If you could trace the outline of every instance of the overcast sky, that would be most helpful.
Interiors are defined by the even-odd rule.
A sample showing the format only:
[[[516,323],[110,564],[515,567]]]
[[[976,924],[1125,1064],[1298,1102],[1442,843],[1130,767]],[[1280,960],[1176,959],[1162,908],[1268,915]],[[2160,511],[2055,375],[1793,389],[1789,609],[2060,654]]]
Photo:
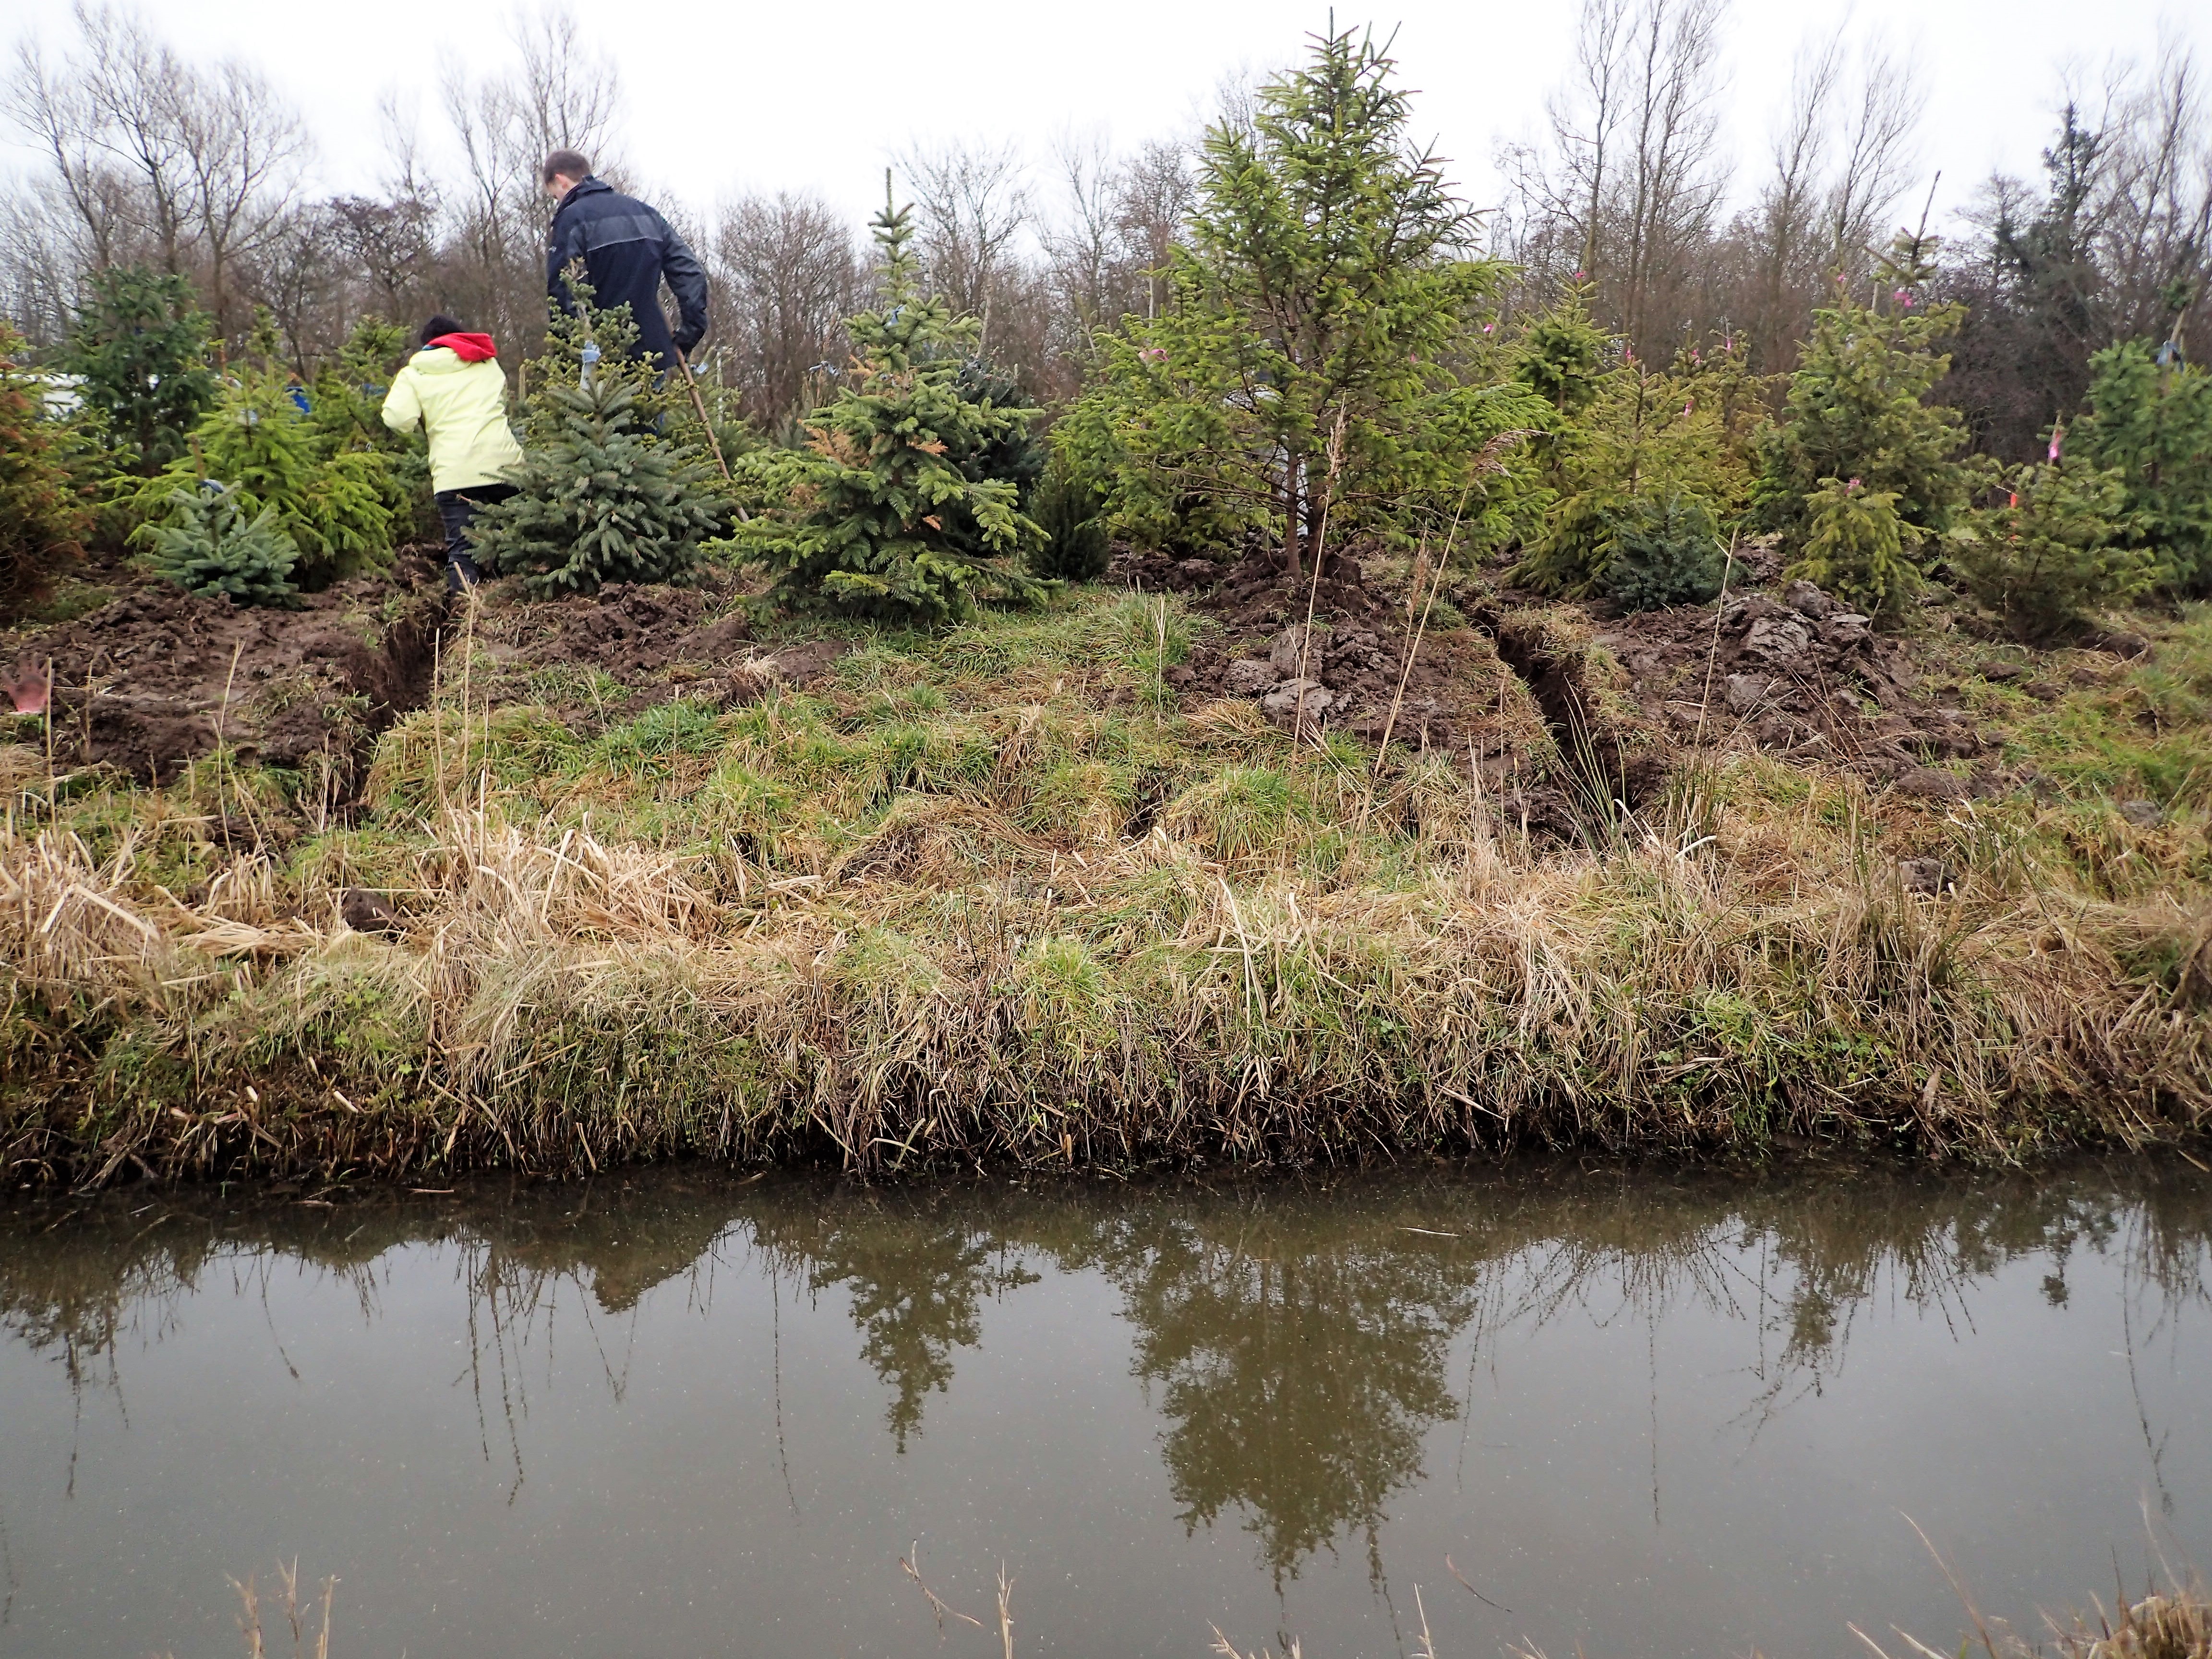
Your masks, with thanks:
[[[946,8],[855,0],[811,4],[785,0],[579,0],[573,9],[586,36],[617,62],[628,101],[623,151],[635,176],[701,207],[738,189],[813,188],[860,216],[878,202],[884,161],[915,136],[1018,140],[1042,161],[1055,134],[1105,129],[1118,146],[1194,125],[1225,76],[1288,62],[1329,11],[1297,0],[1115,0],[1095,5],[970,0]],[[1994,167],[2033,173],[2069,62],[2094,83],[2113,58],[2148,58],[2164,25],[2206,56],[2212,8],[2150,0],[1736,0],[1728,24],[1729,115],[1741,188],[1752,183],[1803,41],[1842,22],[1914,50],[1931,90],[1923,155],[1945,173],[1939,202],[1954,204]],[[379,95],[392,88],[416,94],[434,133],[439,75],[451,64],[494,68],[511,57],[509,0],[375,0],[372,4],[320,4],[313,0],[155,0],[141,12],[188,53],[251,58],[304,111],[319,148],[319,181],[331,191],[373,189],[380,172]],[[1423,136],[1435,137],[1471,197],[1486,203],[1498,193],[1491,159],[1498,140],[1534,132],[1567,63],[1574,0],[1401,0],[1370,18],[1395,44]],[[0,0],[0,37],[35,33],[58,46],[70,34],[69,0]],[[1351,5],[1338,7],[1340,22],[1371,21]]]

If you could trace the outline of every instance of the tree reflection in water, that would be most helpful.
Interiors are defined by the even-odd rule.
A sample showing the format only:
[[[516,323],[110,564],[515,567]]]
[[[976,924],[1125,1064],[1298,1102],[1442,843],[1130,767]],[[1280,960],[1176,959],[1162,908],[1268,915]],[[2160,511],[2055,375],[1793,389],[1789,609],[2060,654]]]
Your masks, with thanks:
[[[20,1206],[0,1217],[0,1330],[59,1364],[74,1394],[121,1390],[124,1348],[162,1335],[196,1294],[221,1286],[256,1295],[278,1271],[326,1275],[352,1287],[365,1320],[376,1319],[387,1253],[401,1244],[451,1246],[473,1341],[462,1374],[483,1405],[485,1455],[523,1471],[529,1361],[541,1344],[550,1366],[559,1309],[577,1306],[611,1389],[621,1395],[646,1293],[679,1280],[686,1304],[709,1309],[720,1273],[756,1274],[848,1297],[862,1358],[891,1393],[887,1427],[903,1451],[981,1335],[983,1308],[1053,1270],[1097,1272],[1115,1288],[1130,1329],[1132,1370],[1158,1407],[1161,1457],[1183,1522],[1194,1530],[1236,1511],[1279,1583],[1320,1550],[1363,1534],[1376,1572],[1376,1533],[1393,1495],[1419,1478],[1429,1431],[1459,1413],[1449,1378],[1456,1342],[1476,1364],[1502,1341],[1563,1316],[1660,1323],[1680,1309],[1717,1310],[1739,1322],[1753,1344],[1741,1421],[1748,1436],[1838,1373],[1861,1311],[1893,1299],[1968,1328],[1977,1283],[2028,1255],[2048,1258],[2045,1295],[2063,1303],[2069,1261],[2085,1250],[2120,1261],[2128,1292],[2131,1346],[2206,1297],[2212,1179],[2132,1164],[1979,1181],[1849,1170],[1747,1180],[1583,1173],[1542,1164],[1485,1176],[1366,1176],[1322,1185],[1273,1182],[1212,1191],[1186,1182],[1121,1192],[1073,1185],[1024,1193],[988,1183],[879,1192],[825,1181],[775,1178],[757,1186],[690,1172],[562,1188],[477,1186],[436,1202],[369,1193],[327,1208],[233,1204],[191,1190]],[[2156,1464],[2159,1430],[2146,1417],[2143,1437]]]
[[[848,1189],[819,1195],[817,1201],[760,1206],[748,1216],[751,1243],[777,1267],[789,1267],[816,1293],[836,1286],[849,1292],[853,1320],[862,1334],[861,1358],[895,1394],[886,1419],[900,1453],[920,1429],[927,1394],[947,1392],[954,1373],[953,1352],[980,1341],[981,1304],[1037,1280],[1039,1275],[1019,1264],[1003,1239],[977,1228],[963,1197],[940,1194],[917,1200]]]
[[[1187,1529],[1212,1525],[1225,1509],[1240,1508],[1278,1582],[1349,1528],[1365,1532],[1373,1564],[1376,1530],[1389,1495],[1419,1476],[1425,1432],[1455,1411],[1445,1370],[1452,1340],[1474,1313],[1479,1279],[1435,1251],[1405,1249],[1406,1238],[1347,1226],[1334,1206],[1230,1201],[1164,1213],[1155,1211],[1099,1226],[1085,1254],[1119,1285],[1135,1336],[1134,1372],[1159,1388],[1164,1461]]]

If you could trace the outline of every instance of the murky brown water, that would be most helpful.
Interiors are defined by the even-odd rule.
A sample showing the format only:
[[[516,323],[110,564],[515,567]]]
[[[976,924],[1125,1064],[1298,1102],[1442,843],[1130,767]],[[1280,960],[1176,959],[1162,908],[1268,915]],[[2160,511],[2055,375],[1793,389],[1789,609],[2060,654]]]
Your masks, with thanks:
[[[2140,1584],[2150,1521],[2170,1551],[2212,1563],[2212,1182],[2184,1166],[2090,1167],[1985,1182],[1830,1171],[1753,1181],[1577,1172],[1540,1164],[1492,1175],[1126,1189],[976,1184],[917,1193],[678,1172],[570,1188],[242,1206],[205,1193],[126,1195],[77,1212],[18,1205],[0,1224],[0,1654],[230,1656],[240,1650],[227,1578],[295,1557],[306,1578],[333,1574],[339,1656],[995,1654],[995,1577],[1006,1570],[1018,1655],[1201,1656],[1217,1624],[1248,1652],[1290,1636],[1314,1659],[1411,1653],[1424,1610],[1445,1659],[1533,1640],[1556,1654],[1853,1654],[1847,1621],[1955,1646],[1960,1609],[1904,1516],[1919,1522],[1987,1607],[2014,1616],[2112,1591],[2113,1551]],[[991,1629],[937,1624],[899,1564],[915,1542],[930,1588]]]

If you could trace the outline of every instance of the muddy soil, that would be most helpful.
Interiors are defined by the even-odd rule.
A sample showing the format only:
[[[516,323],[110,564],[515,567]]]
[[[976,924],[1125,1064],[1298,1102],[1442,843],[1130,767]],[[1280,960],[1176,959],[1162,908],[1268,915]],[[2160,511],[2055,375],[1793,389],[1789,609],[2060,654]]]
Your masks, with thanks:
[[[729,588],[614,586],[594,596],[532,603],[502,583],[486,589],[474,611],[447,599],[440,569],[428,560],[403,554],[392,574],[341,583],[289,610],[253,608],[184,592],[123,562],[100,574],[114,597],[71,621],[0,634],[0,676],[21,705],[48,704],[56,766],[112,765],[143,781],[165,782],[222,743],[245,758],[309,771],[331,805],[345,802],[363,775],[375,738],[399,715],[426,702],[439,675],[453,673],[465,642],[491,663],[470,688],[476,702],[540,702],[582,729],[593,729],[680,697],[732,708],[759,698],[773,683],[805,686],[849,647],[842,641],[760,644]],[[15,741],[45,747],[47,720],[18,715]]]
[[[1803,764],[1838,765],[1933,802],[2016,787],[1996,762],[2004,735],[1964,711],[1955,641],[1940,650],[1927,634],[1884,634],[1808,584],[1773,582],[1726,604],[1610,618],[1580,606],[1511,605],[1476,586],[1448,591],[1406,671],[1410,612],[1403,595],[1350,559],[1334,562],[1316,588],[1286,580],[1260,556],[1231,566],[1122,550],[1112,576],[1146,591],[1179,591],[1213,625],[1170,676],[1186,708],[1226,698],[1250,700],[1279,726],[1307,725],[1447,755],[1478,770],[1507,814],[1568,823],[1576,793],[1638,805],[1655,797],[1685,752],[1748,744]],[[185,594],[123,566],[109,574],[115,597],[71,622],[0,634],[0,669],[12,663],[19,703],[52,672],[51,735],[58,765],[112,764],[143,780],[165,781],[223,742],[265,762],[319,772],[323,792],[342,801],[356,785],[377,733],[425,699],[465,639],[478,649],[474,699],[538,702],[589,730],[681,697],[738,708],[778,682],[805,687],[848,648],[842,641],[762,642],[732,586],[611,587],[596,596],[531,603],[500,584],[471,610],[449,605],[433,563],[409,554],[391,575],[344,582],[289,611],[253,609]],[[2033,695],[2059,695],[2049,663],[1990,655],[1975,672],[2020,679]],[[47,723],[19,715],[15,741],[46,743]],[[2108,648],[2123,656],[2141,642],[2116,637]]]
[[[1963,707],[1960,641],[1928,632],[1882,633],[1832,595],[1764,571],[1765,588],[1711,605],[1612,617],[1593,609],[1465,592],[1449,593],[1472,628],[1431,626],[1422,641],[1395,715],[1410,617],[1402,597],[1346,561],[1310,591],[1257,558],[1231,567],[1119,550],[1114,576],[1144,589],[1179,592],[1222,627],[1199,645],[1177,680],[1188,704],[1229,697],[1254,699],[1275,723],[1337,728],[1469,757],[1501,791],[1546,821],[1564,816],[1557,791],[1643,803],[1655,798],[1689,750],[1748,746],[1803,764],[1831,764],[1931,803],[1993,793],[2022,784],[1998,763],[2006,732],[1978,720]],[[2061,691],[2048,666],[1994,654],[1971,665],[1984,678],[2014,679],[2048,701]],[[1547,735],[1568,764],[1533,786],[1522,775],[1531,740]],[[2129,635],[2106,643],[2120,657],[2141,648]],[[1303,630],[1310,596],[1316,625],[1310,639]]]
[[[1593,641],[1615,659],[1644,716],[1680,744],[1711,747],[1746,743],[1798,763],[1836,765],[1929,800],[1996,793],[2014,784],[1997,763],[2007,732],[1974,719],[1965,708],[1954,662],[1928,639],[1875,631],[1869,619],[1808,583],[1797,580],[1772,592],[1732,598],[1725,605],[1654,611],[1597,623]],[[2021,661],[1993,659],[1976,666],[1989,678],[2022,678],[2031,691],[2058,692]]]
[[[304,598],[295,611],[238,606],[125,572],[114,599],[71,622],[0,635],[0,660],[15,663],[15,684],[33,690],[46,684],[57,765],[110,764],[146,781],[165,781],[223,743],[245,757],[288,767],[319,769],[327,785],[343,793],[378,731],[421,699],[445,602],[441,581],[428,562],[403,556],[392,575],[352,580]],[[47,726],[16,736],[45,744]]]
[[[494,701],[532,701],[550,708],[573,727],[588,729],[679,698],[703,702],[727,710],[757,701],[775,682],[803,688],[822,675],[849,647],[845,641],[760,642],[746,612],[732,608],[735,589],[718,584],[686,588],[617,584],[590,597],[516,603],[489,597],[474,623],[478,643],[495,667],[485,693]]]
[[[1402,599],[1371,586],[1356,563],[1335,563],[1316,586],[1289,582],[1261,556],[1232,566],[1123,553],[1115,560],[1115,575],[1146,590],[1184,592],[1198,611],[1219,625],[1170,676],[1188,707],[1226,697],[1256,699],[1272,720],[1287,728],[1297,722],[1352,732],[1372,743],[1389,736],[1417,749],[1474,756],[1494,776],[1505,775],[1512,752],[1543,730],[1525,690],[1499,657],[1494,642],[1447,611],[1431,623],[1401,688],[1409,616]],[[1304,631],[1310,601],[1315,623],[1310,637]]]

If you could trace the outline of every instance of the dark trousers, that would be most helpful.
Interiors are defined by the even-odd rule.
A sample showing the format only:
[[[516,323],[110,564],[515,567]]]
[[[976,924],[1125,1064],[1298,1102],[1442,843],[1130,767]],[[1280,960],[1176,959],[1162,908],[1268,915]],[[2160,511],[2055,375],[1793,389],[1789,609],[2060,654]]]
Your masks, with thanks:
[[[446,534],[447,578],[449,590],[457,592],[480,581],[482,576],[472,557],[469,529],[478,506],[507,499],[516,493],[515,485],[503,483],[472,486],[465,489],[438,492],[434,496]]]

